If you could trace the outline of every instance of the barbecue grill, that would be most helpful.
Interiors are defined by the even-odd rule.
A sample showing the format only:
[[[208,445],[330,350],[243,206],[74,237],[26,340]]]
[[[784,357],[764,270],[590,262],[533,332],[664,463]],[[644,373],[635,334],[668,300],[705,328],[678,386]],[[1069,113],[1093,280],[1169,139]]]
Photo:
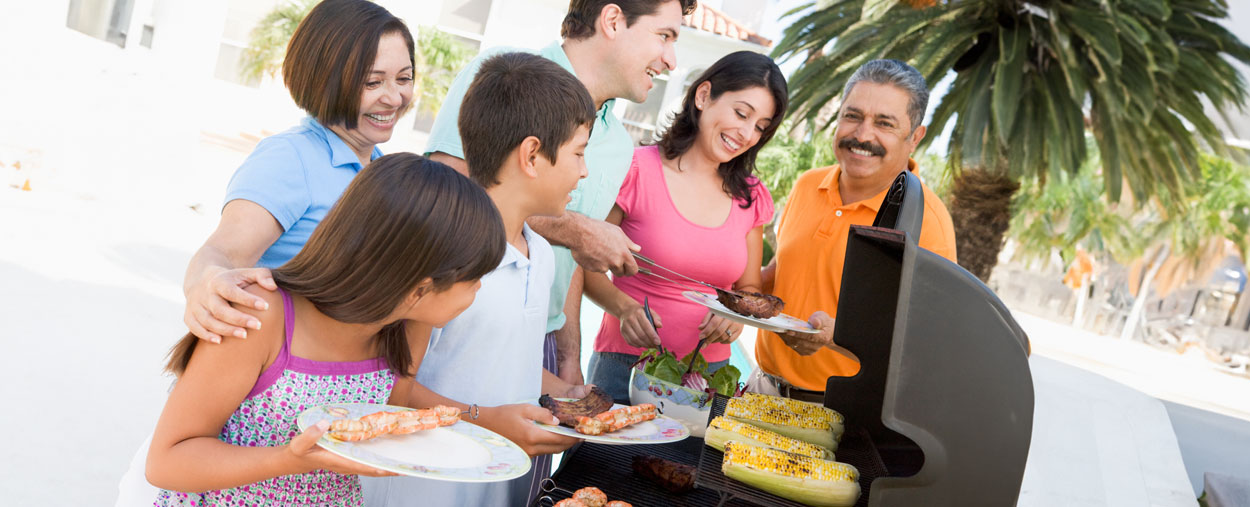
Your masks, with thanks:
[[[838,461],[855,465],[860,472],[860,506],[1005,506],[1017,503],[1030,442],[1033,416],[1033,391],[1026,336],[997,297],[975,277],[952,262],[917,246],[924,208],[921,182],[909,172],[903,172],[893,183],[872,227],[852,226],[848,239],[834,334],[839,344],[859,356],[861,371],[854,377],[829,377],[823,403],[846,416],[846,430],[836,452]],[[698,456],[697,496],[655,505],[800,505],[724,477],[720,471],[722,453],[703,445]],[[592,483],[579,484],[587,466],[616,467],[628,473],[629,463],[594,463],[585,446],[567,457],[555,479],[575,489]],[[714,400],[711,418],[724,412],[725,398]],[[632,453],[647,453],[650,446],[633,446]],[[615,497],[630,501],[630,491],[619,491]],[[617,451],[592,447],[600,455]],[[617,461],[605,455],[594,458]]]

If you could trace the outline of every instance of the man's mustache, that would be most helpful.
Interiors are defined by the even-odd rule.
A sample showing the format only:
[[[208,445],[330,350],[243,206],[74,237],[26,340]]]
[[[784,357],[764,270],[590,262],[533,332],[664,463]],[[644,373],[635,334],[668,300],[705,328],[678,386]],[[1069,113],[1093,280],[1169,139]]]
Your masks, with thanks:
[[[847,137],[838,142],[838,148],[861,150],[870,152],[873,156],[884,156],[886,152],[882,146],[866,141],[861,142],[853,138]]]

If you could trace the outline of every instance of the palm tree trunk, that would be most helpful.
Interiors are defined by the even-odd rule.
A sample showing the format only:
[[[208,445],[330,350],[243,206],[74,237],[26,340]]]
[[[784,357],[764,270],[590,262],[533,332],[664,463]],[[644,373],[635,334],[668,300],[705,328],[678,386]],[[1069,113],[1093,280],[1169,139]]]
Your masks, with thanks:
[[[1010,204],[1013,196],[1019,188],[1019,183],[1002,174],[979,169],[964,168],[953,180],[951,195],[950,211],[955,231],[958,263],[984,282],[988,281],[1004,243],[1004,235],[1008,228],[1011,215]]]
[[[1170,245],[1164,244],[1156,254],[1149,269],[1144,276],[1136,295],[1120,337],[1121,340],[1127,340],[1133,337],[1141,320],[1146,301],[1149,295],[1150,286],[1170,252]]]

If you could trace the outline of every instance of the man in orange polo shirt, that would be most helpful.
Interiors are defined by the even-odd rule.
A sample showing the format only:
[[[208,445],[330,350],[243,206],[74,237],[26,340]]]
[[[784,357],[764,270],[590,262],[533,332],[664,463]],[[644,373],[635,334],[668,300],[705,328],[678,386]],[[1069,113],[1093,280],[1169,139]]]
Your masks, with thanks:
[[[914,68],[896,60],[875,60],[862,65],[847,83],[841,105],[834,142],[838,165],[806,171],[795,184],[778,224],[776,257],[764,270],[764,289],[786,301],[785,311],[793,315],[811,315],[810,323],[821,331],[816,334],[762,332],[755,348],[758,367],[748,382],[754,391],[820,401],[828,376],[853,376],[860,366],[853,354],[836,344],[833,335],[833,324],[838,302],[846,246],[850,225],[871,225],[891,183],[904,170],[915,172],[917,163],[909,157],[926,133],[921,123],[927,105],[928,90],[923,78]],[[943,203],[927,186],[923,186],[925,208],[919,246],[956,261],[955,237],[951,219]],[[869,286],[855,290],[873,290]]]

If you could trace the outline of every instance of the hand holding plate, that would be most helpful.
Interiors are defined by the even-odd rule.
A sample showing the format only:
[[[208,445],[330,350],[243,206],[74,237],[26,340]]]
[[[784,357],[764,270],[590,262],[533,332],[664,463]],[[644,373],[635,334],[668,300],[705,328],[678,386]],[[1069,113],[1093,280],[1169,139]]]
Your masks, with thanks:
[[[525,403],[492,407],[482,407],[479,424],[497,433],[520,446],[528,455],[533,456],[562,452],[577,443],[579,439],[546,431],[532,422],[557,425],[560,423],[551,412],[545,408]]]
[[[291,457],[299,462],[304,473],[321,469],[348,475],[357,475],[377,477],[393,476],[398,474],[385,471],[338,456],[317,445],[317,441],[326,433],[330,425],[328,421],[322,420],[294,437],[285,448]]]

